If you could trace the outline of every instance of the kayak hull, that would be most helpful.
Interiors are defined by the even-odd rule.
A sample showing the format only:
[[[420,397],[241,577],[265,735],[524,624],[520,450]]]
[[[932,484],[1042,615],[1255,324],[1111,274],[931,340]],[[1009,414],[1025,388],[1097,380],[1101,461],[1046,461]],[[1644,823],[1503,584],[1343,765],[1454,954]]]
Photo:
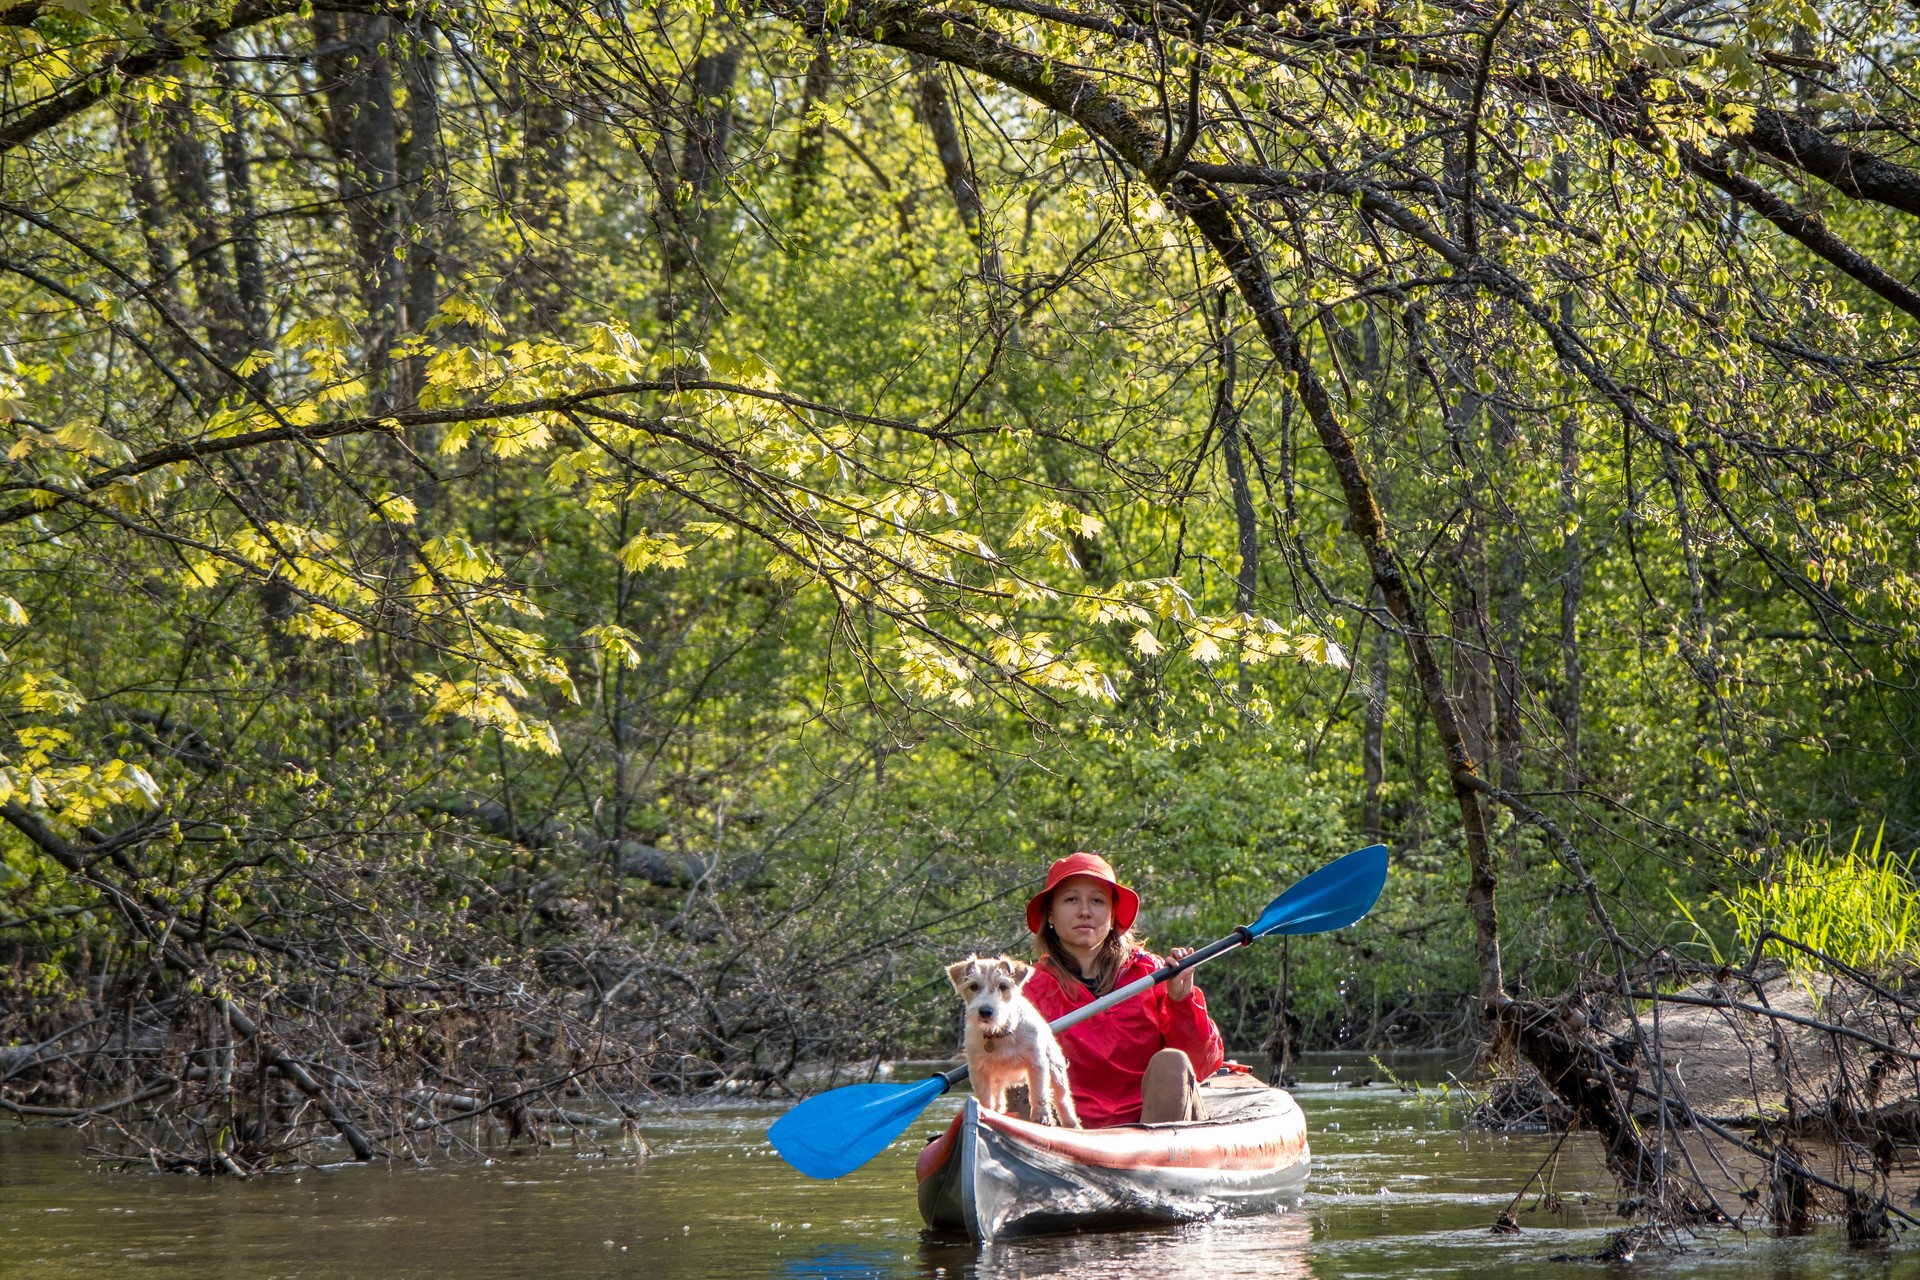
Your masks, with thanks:
[[[1177,1223],[1272,1210],[1297,1202],[1311,1165],[1304,1116],[1287,1092],[1236,1080],[1223,1086],[1203,1085],[1208,1121],[1076,1130],[1045,1126],[985,1110],[970,1096],[946,1132],[931,1141],[920,1157],[918,1197],[922,1217],[932,1230],[985,1242],[1008,1237],[1100,1228]]]

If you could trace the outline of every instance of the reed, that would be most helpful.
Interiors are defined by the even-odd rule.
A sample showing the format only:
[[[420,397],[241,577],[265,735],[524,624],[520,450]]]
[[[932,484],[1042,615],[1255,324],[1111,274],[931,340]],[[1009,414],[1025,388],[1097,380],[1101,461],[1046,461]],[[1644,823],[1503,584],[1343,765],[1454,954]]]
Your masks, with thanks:
[[[1920,959],[1920,904],[1916,904],[1912,854],[1904,859],[1883,852],[1884,823],[1868,851],[1859,850],[1863,832],[1857,829],[1851,846],[1844,855],[1813,848],[1789,849],[1767,874],[1727,895],[1716,895],[1734,923],[1743,952],[1748,954],[1768,930],[1783,935],[1845,964],[1865,970],[1879,970]],[[1802,952],[1770,941],[1765,951],[1798,970],[1817,967],[1817,962]]]

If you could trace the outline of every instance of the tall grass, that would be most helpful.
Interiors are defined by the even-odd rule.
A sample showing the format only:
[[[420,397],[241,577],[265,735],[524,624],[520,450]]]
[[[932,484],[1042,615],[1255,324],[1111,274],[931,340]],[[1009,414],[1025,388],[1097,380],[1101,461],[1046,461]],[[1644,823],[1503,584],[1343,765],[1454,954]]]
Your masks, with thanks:
[[[1730,895],[1716,895],[1735,925],[1743,953],[1750,954],[1758,938],[1771,930],[1855,968],[1875,971],[1920,959],[1920,909],[1913,878],[1914,854],[1903,860],[1882,852],[1883,824],[1869,851],[1860,851],[1862,832],[1857,829],[1851,846],[1844,856],[1813,848],[1787,850],[1778,864],[1758,881],[1743,885]],[[1796,969],[1814,968],[1818,962],[1800,951],[1769,940],[1766,951]]]

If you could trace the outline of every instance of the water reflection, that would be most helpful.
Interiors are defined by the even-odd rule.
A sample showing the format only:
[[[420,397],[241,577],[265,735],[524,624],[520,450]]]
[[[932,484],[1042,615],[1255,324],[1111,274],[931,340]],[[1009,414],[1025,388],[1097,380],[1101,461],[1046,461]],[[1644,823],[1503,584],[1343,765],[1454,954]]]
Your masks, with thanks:
[[[790,1280],[888,1280],[900,1274],[902,1265],[899,1254],[873,1249],[850,1249],[839,1246],[829,1246],[812,1255],[784,1260],[778,1274]]]
[[[777,1274],[785,1280],[1081,1280],[1091,1276],[1125,1275],[1130,1280],[1184,1280],[1197,1275],[1259,1277],[1263,1280],[1305,1280],[1314,1274],[1307,1262],[1313,1231],[1305,1214],[1285,1214],[1152,1231],[1121,1231],[998,1242],[980,1249],[965,1242],[923,1238],[916,1254],[906,1257],[888,1250],[830,1245],[782,1261]]]
[[[1122,1231],[997,1242],[977,1251],[966,1245],[922,1246],[920,1276],[926,1280],[1082,1280],[1086,1277],[1123,1275],[1132,1280],[1189,1280],[1193,1277],[1259,1277],[1263,1280],[1301,1280],[1314,1274],[1307,1263],[1312,1234],[1309,1220],[1301,1213],[1285,1213],[1150,1231]]]

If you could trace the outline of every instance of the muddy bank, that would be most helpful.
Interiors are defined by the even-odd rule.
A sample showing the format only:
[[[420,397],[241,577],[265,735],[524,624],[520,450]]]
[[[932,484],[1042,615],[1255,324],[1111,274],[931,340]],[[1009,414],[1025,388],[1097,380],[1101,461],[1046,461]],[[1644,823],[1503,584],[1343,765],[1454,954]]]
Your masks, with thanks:
[[[1666,1072],[1662,1094],[1679,1099],[1696,1114],[1730,1126],[1777,1125],[1796,1132],[1891,1133],[1911,1142],[1920,1110],[1920,1031],[1916,1024],[1916,1000],[1899,987],[1868,985],[1843,976],[1781,973],[1762,983],[1700,983],[1651,1001],[1637,1021],[1645,1052]],[[1614,1034],[1633,1035],[1634,1027],[1623,1020]]]
[[[1682,983],[1674,966],[1605,993],[1575,991],[1555,1002],[1511,1001],[1499,1010],[1496,1062],[1504,1063],[1469,1122],[1485,1128],[1586,1130],[1598,1136],[1623,1193],[1617,1211],[1657,1229],[1725,1224],[1756,1208],[1777,1223],[1796,1229],[1828,1215],[1844,1215],[1853,1239],[1882,1239],[1894,1227],[1920,1227],[1920,1220],[1891,1192],[1920,1162],[1920,1010],[1914,974],[1881,980],[1842,967],[1792,972],[1773,964],[1747,974],[1725,969]]]
[[[1906,1143],[1920,1139],[1920,994],[1911,980],[1877,984],[1842,975],[1786,971],[1777,967],[1757,979],[1710,978],[1671,990],[1637,992],[1633,1009],[1596,1018],[1593,1004],[1579,996],[1556,1010],[1559,1034],[1586,1045],[1613,1078],[1621,1105],[1642,1123],[1690,1123],[1705,1122],[1748,1131],[1762,1128],[1816,1136],[1885,1135]],[[1562,1129],[1576,1118],[1575,1105],[1547,1085],[1535,1063],[1520,1055],[1499,1068],[1471,1119],[1476,1126],[1512,1130]]]

